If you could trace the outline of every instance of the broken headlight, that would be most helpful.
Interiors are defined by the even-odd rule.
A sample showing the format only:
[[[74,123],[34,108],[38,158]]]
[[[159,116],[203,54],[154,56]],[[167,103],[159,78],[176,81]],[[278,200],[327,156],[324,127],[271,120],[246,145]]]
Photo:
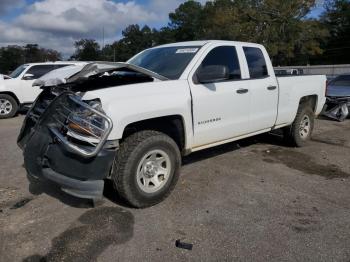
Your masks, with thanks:
[[[104,133],[106,129],[106,123],[104,118],[97,114],[89,108],[80,107],[75,110],[75,112],[69,115],[68,120],[68,129],[73,132],[81,136],[87,137],[95,139],[100,139]],[[83,101],[89,106],[100,113],[104,114],[100,100],[91,100],[87,101]]]

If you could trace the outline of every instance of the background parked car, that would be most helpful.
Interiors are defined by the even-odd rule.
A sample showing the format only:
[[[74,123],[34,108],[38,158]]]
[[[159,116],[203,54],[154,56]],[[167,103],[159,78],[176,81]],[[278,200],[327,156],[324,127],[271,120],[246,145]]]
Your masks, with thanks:
[[[13,117],[17,112],[21,108],[32,104],[41,91],[40,87],[36,86],[32,86],[34,81],[39,78],[52,71],[64,67],[74,65],[85,65],[85,62],[60,61],[58,62],[32,63],[28,64],[23,64],[13,71],[10,75],[5,77],[1,77],[0,86],[0,119]]]
[[[332,97],[350,97],[350,73],[348,74],[340,75],[329,82],[327,92],[327,96]]]
[[[350,74],[345,74],[339,76],[328,82],[327,92],[326,93],[327,99],[326,106],[324,111],[324,115],[333,119],[340,121],[344,121],[349,114],[350,102]]]

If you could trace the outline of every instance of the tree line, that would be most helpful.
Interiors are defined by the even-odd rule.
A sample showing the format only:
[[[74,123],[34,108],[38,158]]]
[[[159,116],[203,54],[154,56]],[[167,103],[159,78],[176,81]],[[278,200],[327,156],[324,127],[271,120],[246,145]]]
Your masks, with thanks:
[[[46,61],[57,61],[62,59],[61,55],[57,50],[47,49],[40,47],[36,44],[28,44],[24,46],[12,45],[5,47],[0,47],[0,73],[6,74],[12,71],[17,67],[22,64],[26,63],[30,63]]]
[[[262,44],[266,47],[272,59],[274,65],[321,64],[335,64],[350,63],[350,0],[326,0],[324,13],[318,18],[309,18],[310,12],[316,4],[316,0],[218,0],[210,1],[204,4],[191,0],[178,6],[175,11],[170,13],[168,25],[156,30],[148,26],[130,25],[123,30],[121,39],[113,43],[101,47],[95,39],[82,39],[75,42],[75,51],[71,58],[72,60],[91,61],[99,60],[114,61],[125,61],[142,50],[153,46],[173,42],[212,39],[254,42]]]

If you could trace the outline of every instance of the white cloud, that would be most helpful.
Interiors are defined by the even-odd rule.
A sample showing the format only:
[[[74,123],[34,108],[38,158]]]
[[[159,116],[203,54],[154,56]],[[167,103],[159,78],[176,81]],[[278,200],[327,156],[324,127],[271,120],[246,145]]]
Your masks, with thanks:
[[[61,34],[78,35],[88,35],[95,38],[98,31],[99,35],[103,27],[105,27],[106,36],[114,35],[116,31],[120,30],[130,23],[143,23],[156,21],[158,17],[155,13],[146,10],[134,2],[120,3],[116,3],[111,1],[101,0],[76,0],[72,1],[52,0],[48,0],[41,2],[37,2],[31,6],[27,13],[20,16],[16,23],[25,28]]]
[[[25,8],[24,12],[11,22],[2,22],[0,17],[0,45],[13,44],[37,43],[44,47],[56,49],[67,55],[73,51],[73,44],[75,40],[82,38],[90,38],[101,39],[102,33],[102,28],[104,28],[105,38],[111,40],[116,38],[127,25],[136,23],[140,24],[159,25],[166,25],[169,13],[185,0],[150,0],[147,5],[141,5],[134,1],[124,2],[117,2],[109,0],[43,0],[34,3]],[[206,2],[203,0],[199,2]]]

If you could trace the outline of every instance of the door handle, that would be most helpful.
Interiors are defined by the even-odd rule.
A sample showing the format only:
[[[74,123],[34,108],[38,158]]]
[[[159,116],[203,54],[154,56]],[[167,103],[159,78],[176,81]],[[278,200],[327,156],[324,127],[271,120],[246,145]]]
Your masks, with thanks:
[[[270,90],[274,90],[278,87],[276,86],[268,86],[267,89]]]
[[[248,92],[248,89],[239,89],[235,91],[239,94],[244,94]]]

